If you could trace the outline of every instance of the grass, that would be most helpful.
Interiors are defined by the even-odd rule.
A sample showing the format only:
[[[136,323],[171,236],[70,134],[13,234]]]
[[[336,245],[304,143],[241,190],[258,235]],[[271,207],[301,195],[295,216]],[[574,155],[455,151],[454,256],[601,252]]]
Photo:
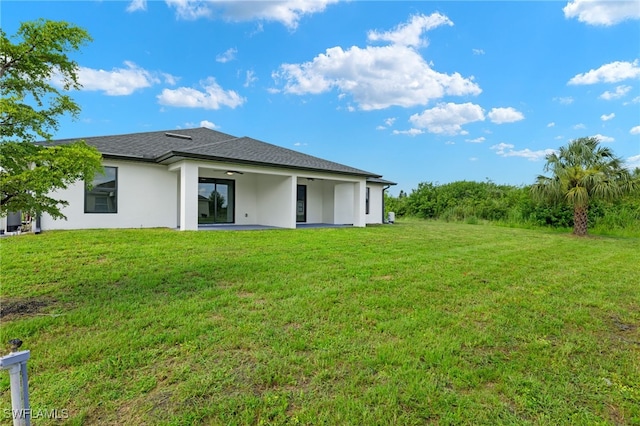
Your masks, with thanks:
[[[412,221],[395,225],[353,228],[227,232],[179,232],[167,230],[106,230],[55,232],[2,239],[1,248],[2,343],[18,336],[32,353],[29,368],[32,409],[59,411],[64,424],[163,424],[343,424],[532,424],[640,424],[640,238],[578,237],[563,234],[483,225]],[[8,374],[0,374],[0,414],[6,424],[10,407]],[[40,418],[36,425],[61,423]]]

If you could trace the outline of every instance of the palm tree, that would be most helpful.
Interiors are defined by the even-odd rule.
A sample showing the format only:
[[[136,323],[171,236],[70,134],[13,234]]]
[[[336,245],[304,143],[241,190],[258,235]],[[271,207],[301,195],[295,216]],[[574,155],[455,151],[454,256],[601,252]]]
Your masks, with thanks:
[[[640,188],[640,184],[623,165],[623,161],[614,155],[610,148],[599,146],[600,141],[595,137],[584,137],[571,141],[568,145],[561,147],[557,153],[553,153],[546,156],[545,172],[551,172],[552,176],[538,176],[535,184],[531,188],[533,199],[558,202],[564,202],[573,207],[574,213],[574,225],[573,234],[580,236],[587,236],[587,215],[590,201],[595,199],[606,200],[613,200]]]

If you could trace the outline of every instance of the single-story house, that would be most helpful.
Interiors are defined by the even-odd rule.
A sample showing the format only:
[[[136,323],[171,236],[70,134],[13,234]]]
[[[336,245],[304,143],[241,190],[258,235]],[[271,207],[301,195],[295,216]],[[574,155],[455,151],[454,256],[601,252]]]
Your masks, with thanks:
[[[196,230],[223,224],[256,225],[294,229],[300,223],[362,226],[384,223],[384,191],[396,183],[382,179],[380,175],[312,156],[247,137],[237,137],[206,128],[187,129],[84,138],[87,144],[94,146],[103,154],[104,174],[95,178],[91,189],[86,189],[84,182],[79,182],[54,195],[70,203],[62,211],[68,220],[55,220],[46,214],[40,220],[40,230],[103,228],[167,227],[182,230]],[[70,143],[77,139],[51,141],[56,145]]]

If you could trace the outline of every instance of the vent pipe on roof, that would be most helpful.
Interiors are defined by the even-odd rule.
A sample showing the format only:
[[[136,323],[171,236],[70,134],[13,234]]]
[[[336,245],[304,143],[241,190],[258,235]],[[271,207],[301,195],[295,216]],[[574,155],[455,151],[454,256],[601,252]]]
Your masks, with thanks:
[[[192,137],[188,135],[184,135],[180,134],[172,133],[165,132],[165,136],[170,137],[192,140]]]

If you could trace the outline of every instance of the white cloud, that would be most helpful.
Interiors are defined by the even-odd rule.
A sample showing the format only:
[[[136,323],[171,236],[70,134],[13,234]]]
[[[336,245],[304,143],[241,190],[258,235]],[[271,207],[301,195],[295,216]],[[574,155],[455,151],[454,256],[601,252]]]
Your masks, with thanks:
[[[626,106],[628,105],[640,103],[640,96],[636,97],[629,102],[626,102],[622,104]]]
[[[255,78],[255,72],[251,70],[247,71],[246,70],[246,74],[245,83],[242,85],[245,87],[249,87],[258,80],[256,76]]]
[[[597,138],[600,142],[605,143],[610,143],[615,141],[615,139],[611,137],[605,136],[600,134],[597,134],[592,136],[592,137]]]
[[[225,63],[233,60],[236,58],[237,50],[236,48],[230,48],[223,53],[216,56],[216,61],[221,63]]]
[[[383,130],[387,128],[387,127],[391,127],[395,123],[396,119],[395,117],[391,117],[384,120],[385,125],[380,125],[375,128],[378,130]]]
[[[175,8],[177,17],[181,19],[190,20],[194,20],[205,17],[208,17],[212,15],[212,11],[209,5],[200,1],[194,0],[164,0],[169,7]]]
[[[247,100],[239,96],[237,92],[230,90],[226,91],[216,82],[214,78],[209,78],[201,83],[203,91],[198,90],[186,87],[182,87],[174,90],[170,89],[164,89],[161,94],[157,96],[158,102],[163,105],[178,107],[199,108],[217,110],[224,106],[235,108],[243,104]]]
[[[610,113],[612,114],[604,115],[604,114],[600,117],[602,121],[608,121],[614,118],[615,117],[615,113]]]
[[[475,162],[476,161],[478,161],[478,157],[471,157],[470,156],[469,161]]]
[[[544,159],[546,156],[555,152],[556,151],[552,149],[548,149],[533,151],[527,148],[522,150],[514,150],[514,144],[500,143],[499,144],[491,146],[490,149],[494,150],[497,155],[504,157],[520,157],[525,158],[531,161],[536,161]]]
[[[628,169],[633,170],[636,168],[640,168],[640,155],[630,157],[625,160],[625,165]]]
[[[414,136],[419,135],[424,133],[424,131],[419,129],[413,128],[412,128],[408,130],[393,130],[392,134],[397,135],[403,135]]]
[[[575,130],[579,130],[584,129],[587,127],[582,123],[580,123],[573,126],[574,131]]]
[[[485,141],[486,139],[483,137],[477,137],[479,138],[471,139],[467,139],[464,141],[471,143],[481,143]]]
[[[573,103],[574,101],[574,99],[573,98],[569,96],[570,97],[557,97],[553,98],[553,100],[560,103],[561,104],[565,105],[569,105]]]
[[[412,37],[393,36],[397,32],[391,32],[376,36],[381,39],[396,38],[405,44],[393,44],[386,46],[368,46],[364,48],[353,46],[346,50],[341,47],[333,47],[318,55],[311,61],[298,64],[283,64],[273,77],[284,82],[284,92],[296,95],[325,93],[333,89],[351,95],[361,110],[376,110],[393,106],[410,107],[418,105],[426,105],[429,101],[447,96],[477,95],[481,93],[480,87],[473,81],[473,77],[463,78],[459,73],[445,74],[434,71],[415,48],[406,45]],[[398,31],[402,32],[405,28],[400,26]],[[432,17],[423,17],[428,21]],[[422,32],[427,27],[421,26]],[[411,22],[417,18],[413,17]]]
[[[563,9],[566,18],[576,18],[580,21],[590,25],[597,25],[610,26],[629,19],[640,19],[640,7],[637,0],[625,0],[621,1],[601,0],[575,0],[568,3]]]
[[[200,123],[200,127],[205,127],[211,129],[215,129],[219,127],[220,126],[216,126],[214,123],[207,120],[202,120]]]
[[[229,21],[248,21],[259,20],[279,22],[291,29],[296,29],[300,20],[305,15],[323,12],[329,4],[337,2],[339,0],[315,0],[311,1],[299,0],[269,1],[258,1],[198,0],[166,0],[167,4],[176,10],[176,15],[182,19],[193,20],[205,17],[219,16]]]
[[[422,38],[422,34],[425,32],[443,25],[453,26],[453,22],[447,17],[438,13],[434,13],[428,16],[422,14],[412,16],[409,22],[398,25],[394,30],[381,33],[374,31],[369,31],[368,38],[371,41],[385,41],[397,45],[419,47],[423,47],[427,45],[427,41]]]
[[[511,149],[515,147],[515,145],[511,144],[506,144],[508,143],[501,142],[501,143],[491,146],[490,149],[495,150],[499,152],[503,152],[508,149]]]
[[[547,124],[547,126],[548,128],[553,127],[555,127],[555,122],[551,122]]]
[[[607,91],[606,91],[598,97],[605,100],[609,100],[618,99],[625,96],[632,88],[631,86],[626,86],[622,85],[616,87],[615,92]]]
[[[599,83],[616,83],[628,79],[640,77],[640,61],[637,59],[632,62],[617,61],[603,65],[597,69],[592,69],[586,73],[578,74],[568,81],[568,85],[585,85]]]
[[[78,67],[78,78],[83,90],[88,91],[103,91],[106,95],[113,96],[131,95],[134,91],[148,87],[161,82],[161,80],[156,74],[139,67],[134,62],[125,61],[126,68],[116,68],[110,71],[93,69],[85,67]],[[176,79],[168,75],[164,75],[165,79],[170,83]],[[54,77],[54,82],[60,84],[58,77]]]
[[[147,9],[147,1],[145,0],[132,0],[129,4],[126,9],[127,12],[131,12],[140,11],[138,10],[146,11]]]
[[[482,121],[485,119],[483,109],[478,105],[470,103],[458,104],[448,103],[446,104],[440,104],[434,108],[428,109],[419,114],[412,115],[409,120],[414,126],[421,128],[426,128],[428,132],[436,134],[445,134],[449,135],[464,134],[468,133],[463,131],[461,126],[465,124],[478,121]]]
[[[490,120],[494,123],[499,124],[514,122],[519,121],[524,119],[524,115],[520,112],[511,107],[505,108],[493,108],[487,115]]]
[[[161,73],[165,83],[170,85],[174,85],[178,83],[179,78],[169,74],[165,73]]]
[[[476,55],[484,55],[485,53],[486,52],[482,49],[472,49],[473,54]]]
[[[631,128],[629,133],[633,135],[635,135],[640,134],[640,126],[636,126],[632,128]]]

